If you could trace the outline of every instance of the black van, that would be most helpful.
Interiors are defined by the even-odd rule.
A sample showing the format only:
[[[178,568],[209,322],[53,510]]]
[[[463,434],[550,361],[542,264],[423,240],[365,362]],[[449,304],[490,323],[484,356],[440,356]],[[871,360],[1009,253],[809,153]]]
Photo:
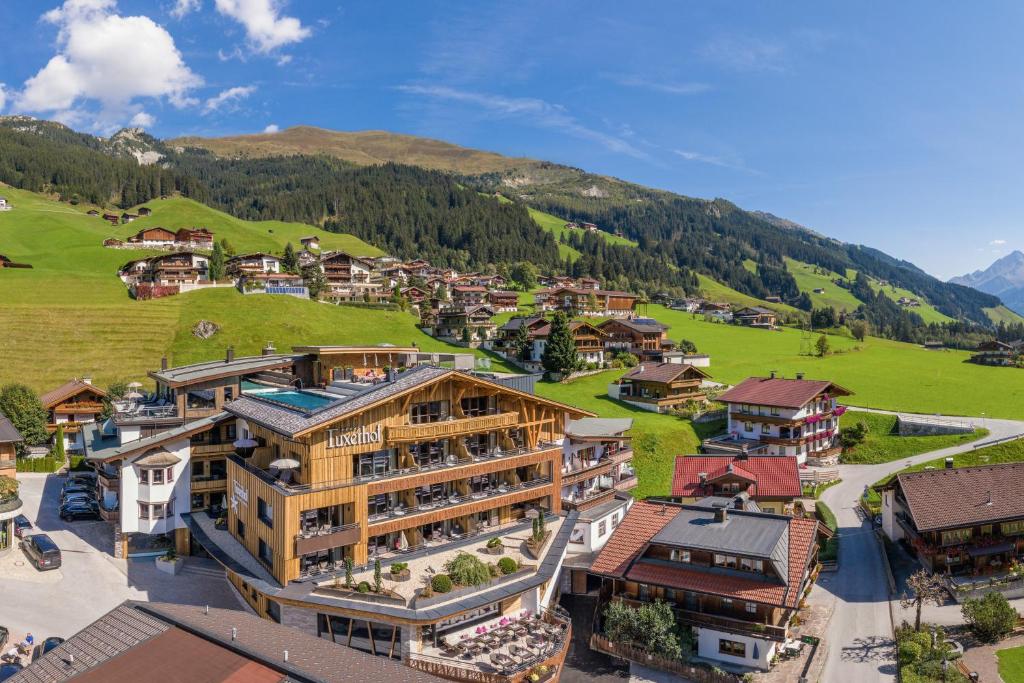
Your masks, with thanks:
[[[60,550],[53,540],[46,534],[36,534],[30,536],[19,544],[34,566],[41,571],[55,569],[61,567],[61,554]]]

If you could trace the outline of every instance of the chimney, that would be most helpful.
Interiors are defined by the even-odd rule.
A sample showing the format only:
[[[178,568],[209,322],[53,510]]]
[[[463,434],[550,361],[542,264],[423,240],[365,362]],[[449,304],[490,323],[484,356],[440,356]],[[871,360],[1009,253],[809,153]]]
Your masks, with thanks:
[[[231,641],[235,641],[237,637],[237,629],[236,627],[232,627],[231,632]]]
[[[288,650],[284,650],[283,656],[284,662],[288,662],[289,660],[289,654]]]
[[[947,457],[944,462],[945,464],[945,469],[953,469],[954,467],[954,458],[952,457]]]
[[[777,371],[775,370],[771,370],[770,373],[770,379],[775,379],[777,375]]]
[[[804,372],[799,372],[797,373],[796,374],[796,379],[799,380],[803,380],[804,378]]]
[[[707,481],[708,473],[704,472],[700,472],[699,474],[698,472],[698,477],[701,484],[703,484]]]
[[[92,380],[91,376],[87,375],[83,376],[82,380],[85,384],[92,385]]]
[[[724,507],[720,507],[715,509],[715,522],[723,524],[728,521],[728,509]]]
[[[744,461],[748,460],[749,456],[749,445],[744,443],[741,447],[741,451],[738,455],[736,460]]]
[[[742,496],[738,495],[733,498],[733,508],[737,510],[743,510],[744,506],[744,500]]]
[[[234,361],[234,351],[233,346],[228,346],[226,352],[226,358],[225,362],[230,363]]]
[[[161,370],[167,370],[168,368],[168,360],[166,356],[161,357]]]
[[[270,356],[276,354],[276,349],[272,341],[268,341],[265,347],[262,349],[261,354],[263,356]]]

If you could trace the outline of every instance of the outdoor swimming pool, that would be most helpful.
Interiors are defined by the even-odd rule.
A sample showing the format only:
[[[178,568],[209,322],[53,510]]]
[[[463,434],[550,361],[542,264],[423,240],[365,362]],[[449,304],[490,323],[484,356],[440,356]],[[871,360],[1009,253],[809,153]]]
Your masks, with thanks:
[[[317,410],[335,401],[336,399],[305,391],[267,387],[255,383],[245,382],[242,388],[242,393],[293,406],[303,411],[310,412]]]

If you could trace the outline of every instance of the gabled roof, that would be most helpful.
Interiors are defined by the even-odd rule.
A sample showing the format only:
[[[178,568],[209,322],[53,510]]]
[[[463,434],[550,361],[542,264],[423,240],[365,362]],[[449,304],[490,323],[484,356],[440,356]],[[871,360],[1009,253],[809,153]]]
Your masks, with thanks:
[[[619,437],[632,428],[633,424],[633,418],[604,418],[589,417],[569,421],[565,431],[567,435],[580,438],[611,437]]]
[[[720,395],[717,400],[728,403],[740,403],[783,407],[788,408],[800,408],[821,394],[828,393],[833,396],[847,396],[854,393],[828,380],[817,380],[751,377]]]
[[[3,412],[0,412],[0,443],[19,443],[23,441],[23,438],[18,430],[14,427],[13,423],[9,420]]]
[[[734,312],[734,316],[741,316],[739,317],[754,315],[770,315],[774,316],[778,314],[773,310],[757,306],[750,307],[744,307]]]
[[[78,379],[72,379],[64,384],[40,396],[40,401],[44,408],[50,408],[87,390],[95,393],[102,397],[107,395],[105,391],[91,384]]]
[[[546,318],[542,316],[517,316],[510,319],[499,328],[500,330],[513,331],[524,325],[531,327],[536,326],[541,327],[548,324]]]
[[[599,328],[612,327],[619,325],[623,326],[642,334],[658,334],[667,331],[670,327],[652,319],[647,318],[627,319],[620,319],[612,318],[598,325]]]
[[[644,362],[639,364],[623,375],[623,379],[633,379],[663,383],[669,383],[675,381],[683,374],[690,373],[706,379],[711,375],[694,365],[674,363]]]
[[[731,455],[692,455],[676,457],[672,486],[672,496],[688,498],[711,495],[713,487],[701,484],[700,475],[704,473],[708,482],[729,474],[730,465],[734,474],[755,483],[749,490],[753,498],[795,498],[802,495],[796,456],[750,456],[745,459]]]
[[[1024,518],[1024,464],[1019,462],[971,467],[929,470],[898,474],[893,485],[901,487],[910,514],[918,531],[922,532]]]

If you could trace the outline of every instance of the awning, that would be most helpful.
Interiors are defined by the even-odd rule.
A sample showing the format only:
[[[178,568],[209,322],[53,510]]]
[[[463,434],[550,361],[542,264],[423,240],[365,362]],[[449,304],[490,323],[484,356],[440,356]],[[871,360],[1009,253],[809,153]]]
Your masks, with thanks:
[[[989,546],[979,547],[972,547],[967,549],[967,554],[972,557],[977,557],[997,554],[1010,551],[1014,549],[1014,544],[1008,542]]]

